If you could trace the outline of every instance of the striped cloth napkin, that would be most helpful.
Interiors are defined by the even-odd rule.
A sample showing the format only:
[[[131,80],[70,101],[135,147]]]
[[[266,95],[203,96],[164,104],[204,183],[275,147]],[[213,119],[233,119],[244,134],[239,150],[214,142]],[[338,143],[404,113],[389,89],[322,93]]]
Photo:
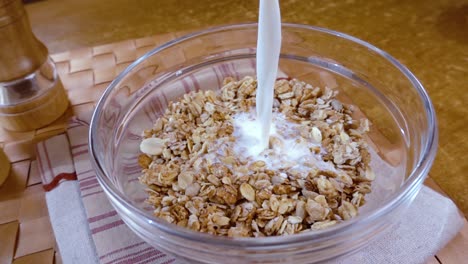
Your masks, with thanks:
[[[162,264],[177,263],[173,257],[165,254],[145,243],[138,237],[125,225],[107,199],[96,178],[95,173],[91,166],[87,143],[88,125],[82,121],[74,119],[69,124],[67,133],[59,135],[39,143],[36,148],[38,164],[42,178],[44,188],[47,192],[46,199],[52,224],[61,256],[64,263],[103,263],[107,264],[128,263],[155,263]]]

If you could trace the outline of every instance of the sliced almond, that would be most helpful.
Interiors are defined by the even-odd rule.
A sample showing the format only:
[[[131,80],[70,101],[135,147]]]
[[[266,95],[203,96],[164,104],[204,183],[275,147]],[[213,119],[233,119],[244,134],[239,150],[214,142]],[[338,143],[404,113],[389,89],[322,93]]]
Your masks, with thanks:
[[[194,178],[193,174],[188,172],[184,172],[180,174],[179,173],[178,180],[178,186],[183,189],[186,189],[188,185],[189,185],[193,182]]]
[[[185,195],[192,197],[198,195],[201,188],[200,184],[198,183],[193,183],[189,185],[188,185],[186,189],[185,190]]]
[[[250,201],[254,201],[255,199],[255,191],[251,185],[247,183],[243,183],[242,185],[241,183],[240,189],[241,195],[246,199]]]
[[[287,219],[287,221],[291,224],[297,224],[302,222],[302,218],[297,216],[289,216]]]
[[[375,175],[373,171],[370,167],[368,167],[365,172],[365,178],[370,181],[373,181],[375,179]]]
[[[216,186],[218,186],[222,183],[221,182],[217,177],[212,174],[210,174],[207,178],[207,180],[211,183]]]
[[[163,151],[165,141],[159,138],[146,138],[141,142],[140,147],[141,152],[142,152],[148,155],[161,155]]]
[[[317,143],[321,143],[322,141],[322,134],[320,130],[316,127],[312,127],[312,139]]]
[[[214,215],[212,220],[215,224],[220,226],[224,226],[229,224],[230,220],[228,217],[224,216]]]

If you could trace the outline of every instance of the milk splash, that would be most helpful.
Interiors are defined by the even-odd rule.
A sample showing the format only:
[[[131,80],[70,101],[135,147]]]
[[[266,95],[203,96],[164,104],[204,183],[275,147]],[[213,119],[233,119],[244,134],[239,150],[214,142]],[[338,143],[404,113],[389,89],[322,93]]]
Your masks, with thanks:
[[[257,157],[265,148],[262,143],[264,138],[263,139],[262,131],[258,129],[258,123],[254,116],[251,113],[243,112],[238,114],[233,117],[234,133],[234,137],[236,137],[236,153],[243,153],[247,156]],[[270,121],[269,133],[275,133],[275,126]]]
[[[272,112],[272,121],[270,124],[270,138],[276,140],[276,144],[269,144],[270,148],[266,149],[261,146],[262,137],[261,131],[257,129],[257,124],[253,111],[249,112],[241,112],[233,116],[233,121],[234,131],[233,135],[236,139],[234,146],[234,151],[240,155],[252,158],[252,160],[260,160],[265,162],[267,168],[275,170],[282,169],[282,166],[294,164],[293,168],[299,171],[309,171],[312,165],[318,169],[332,171],[336,171],[332,163],[323,161],[322,155],[327,151],[322,148],[320,143],[310,141],[300,140],[300,135],[301,125],[288,121],[284,114],[277,112]],[[317,149],[321,150],[317,153],[312,150]]]
[[[257,84],[256,104],[257,120],[257,125],[260,129],[260,148],[265,149],[268,147],[272,117],[272,110],[274,90],[274,84],[276,79],[278,67],[281,44],[281,22],[279,4],[279,0],[260,0],[257,47],[256,60]]]

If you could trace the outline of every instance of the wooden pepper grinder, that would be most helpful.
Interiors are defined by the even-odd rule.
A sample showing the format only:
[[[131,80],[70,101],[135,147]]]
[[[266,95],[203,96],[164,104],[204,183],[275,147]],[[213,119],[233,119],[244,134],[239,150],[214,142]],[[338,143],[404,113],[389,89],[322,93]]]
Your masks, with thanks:
[[[22,1],[18,0],[0,0],[0,126],[12,131],[24,131],[33,130],[49,124],[62,115],[68,107],[68,99],[56,71],[53,61],[49,58],[47,48],[33,35]]]

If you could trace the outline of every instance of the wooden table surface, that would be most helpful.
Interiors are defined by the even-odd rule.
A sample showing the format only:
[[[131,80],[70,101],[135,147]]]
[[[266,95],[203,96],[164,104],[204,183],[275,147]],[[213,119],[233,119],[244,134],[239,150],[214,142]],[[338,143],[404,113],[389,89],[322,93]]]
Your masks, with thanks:
[[[437,159],[426,184],[439,191],[447,193],[468,216],[468,175],[468,164],[461,162],[468,151],[467,131],[463,129],[468,120],[467,108],[462,106],[467,101],[468,67],[468,2],[451,0],[425,2],[418,0],[405,2],[388,0],[376,1],[330,1],[322,5],[319,0],[307,1],[282,0],[283,20],[321,26],[345,32],[366,40],[389,52],[408,66],[422,81],[434,102],[439,119],[440,133],[440,147]],[[121,0],[72,0],[68,1],[46,0],[31,3],[26,6],[35,32],[53,53],[79,48],[85,48],[74,52],[76,61],[65,61],[61,67],[74,68],[76,74],[87,74],[92,69],[77,57],[87,54],[88,47],[128,39],[228,23],[256,20],[257,5],[256,1],[203,0],[199,1],[157,1],[143,0],[132,2]],[[83,105],[89,103],[89,93],[77,90],[72,76],[63,82],[74,100],[72,108],[59,120],[47,128],[28,133],[9,134],[0,132],[0,144],[12,162],[12,171],[7,181],[0,190],[0,263],[60,263],[60,255],[56,252],[55,242],[48,217],[43,191],[41,187],[33,151],[33,143],[63,131],[66,118],[74,114],[87,114]],[[429,263],[461,263],[467,259],[468,224],[451,243],[437,254]],[[128,65],[128,61],[120,61],[112,72],[92,72],[103,82],[95,85],[98,94],[119,70]]]

